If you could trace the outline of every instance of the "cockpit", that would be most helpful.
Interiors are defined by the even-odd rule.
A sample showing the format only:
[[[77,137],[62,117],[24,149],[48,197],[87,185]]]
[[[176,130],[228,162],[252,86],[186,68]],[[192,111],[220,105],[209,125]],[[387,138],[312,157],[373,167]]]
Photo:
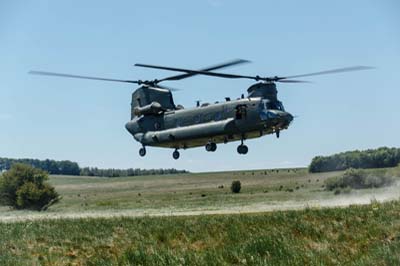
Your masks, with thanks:
[[[263,100],[262,100],[261,104],[261,108],[265,110],[274,110],[285,111],[285,110],[282,103],[279,101],[271,101],[267,99]]]
[[[278,101],[279,100],[272,101],[268,99],[263,99],[260,103],[260,116],[261,120],[266,121],[268,122],[270,126],[275,126],[279,125],[279,127],[284,127],[288,125],[293,120],[293,116],[290,113],[286,112],[283,106],[282,102]]]

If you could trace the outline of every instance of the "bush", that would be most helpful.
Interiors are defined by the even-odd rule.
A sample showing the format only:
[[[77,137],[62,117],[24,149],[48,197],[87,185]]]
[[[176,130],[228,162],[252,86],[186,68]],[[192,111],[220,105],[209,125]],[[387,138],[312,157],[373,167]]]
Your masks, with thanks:
[[[231,189],[232,193],[239,193],[241,189],[241,182],[237,180],[238,181],[233,181],[231,185]]]
[[[347,187],[343,189],[342,188],[342,193],[347,194],[349,194],[351,192],[352,188],[348,187]]]
[[[339,195],[341,192],[341,190],[339,189],[335,189],[334,193],[335,195]]]
[[[360,169],[355,169],[351,168],[347,170],[343,173],[342,180],[342,188],[347,187],[347,186],[353,188],[358,189],[365,188],[365,183],[367,176],[366,172],[364,170]]]
[[[10,206],[17,209],[27,209],[42,210],[47,209],[47,207],[56,202],[60,197],[53,187],[45,182],[48,180],[48,176],[47,172],[32,167],[28,165],[17,163],[12,166],[9,171],[3,174],[0,184],[0,203]]]
[[[395,181],[392,177],[384,175],[368,175],[364,170],[351,168],[346,170],[342,176],[329,178],[325,182],[326,190],[333,191],[341,190],[345,189],[349,190],[353,189],[376,188],[390,185]]]

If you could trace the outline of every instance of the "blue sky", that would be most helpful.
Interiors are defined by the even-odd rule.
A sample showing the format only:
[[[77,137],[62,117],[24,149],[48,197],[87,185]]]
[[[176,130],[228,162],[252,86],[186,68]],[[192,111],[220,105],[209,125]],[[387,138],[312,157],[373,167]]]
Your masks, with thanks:
[[[228,1],[222,0],[188,1],[11,1],[0,1],[0,157],[70,159],[84,166],[127,168],[177,168],[198,171],[306,166],[314,155],[325,155],[346,150],[372,148],[382,146],[399,146],[400,85],[400,3],[396,1],[293,1]],[[170,72],[132,67],[135,62],[193,68],[204,67],[236,58],[252,60],[251,64],[233,67],[223,72],[256,75],[290,75],[355,65],[376,66],[376,70],[312,77],[310,84],[279,84],[279,96],[288,111],[298,116],[288,131],[282,132],[280,140],[270,136],[248,141],[249,153],[245,157],[236,153],[237,142],[219,146],[216,153],[208,153],[202,148],[182,151],[179,161],[173,160],[169,149],[149,148],[145,159],[138,156],[139,143],[135,142],[123,126],[130,117],[130,96],[135,86],[125,84],[34,76],[26,74],[31,69],[128,79],[149,79],[169,76]],[[253,83],[248,80],[229,80],[206,77],[195,77],[188,79],[164,84],[183,89],[173,95],[176,102],[187,107],[194,106],[197,99],[207,102],[222,100],[225,96],[238,97]]]

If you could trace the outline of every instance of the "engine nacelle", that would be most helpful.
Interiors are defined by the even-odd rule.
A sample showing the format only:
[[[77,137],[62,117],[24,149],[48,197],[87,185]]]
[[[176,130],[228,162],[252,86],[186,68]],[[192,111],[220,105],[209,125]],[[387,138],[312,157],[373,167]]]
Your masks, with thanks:
[[[136,116],[154,114],[159,114],[164,111],[160,103],[156,102],[153,102],[149,104],[141,107],[135,107],[134,109],[134,113]]]

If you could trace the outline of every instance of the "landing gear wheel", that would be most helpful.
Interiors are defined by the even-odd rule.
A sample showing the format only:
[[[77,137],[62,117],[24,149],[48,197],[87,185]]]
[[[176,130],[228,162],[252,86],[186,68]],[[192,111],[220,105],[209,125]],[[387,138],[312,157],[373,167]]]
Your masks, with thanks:
[[[179,159],[180,155],[179,151],[177,150],[176,149],[173,153],[173,157],[175,160]]]
[[[243,148],[242,153],[243,154],[247,154],[248,152],[248,147],[245,145],[244,144],[242,150]]]
[[[217,147],[216,143],[211,143],[211,151],[214,152],[216,151]]]
[[[206,151],[209,152],[212,150],[211,143],[207,143],[205,146]]]
[[[206,151],[211,152],[212,152],[216,151],[217,147],[216,143],[210,142],[208,143],[207,143],[205,147]]]
[[[245,145],[242,144],[238,146],[237,151],[239,154],[247,154],[248,152],[248,147]]]
[[[143,147],[139,149],[139,154],[142,158],[143,157],[146,155],[146,151],[145,147]]]
[[[277,130],[276,133],[276,137],[279,138],[280,136],[280,130]]]

